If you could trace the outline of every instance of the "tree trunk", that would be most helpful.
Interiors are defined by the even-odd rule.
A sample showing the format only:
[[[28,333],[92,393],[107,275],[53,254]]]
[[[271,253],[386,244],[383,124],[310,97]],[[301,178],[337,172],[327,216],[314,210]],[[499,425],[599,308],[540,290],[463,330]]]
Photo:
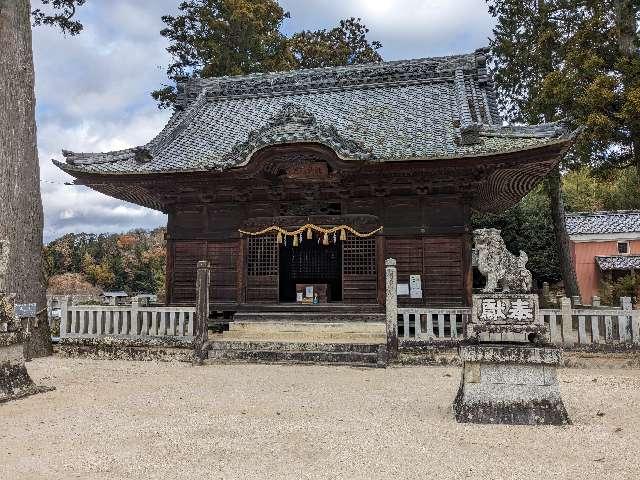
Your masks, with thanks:
[[[579,295],[579,290],[575,271],[575,267],[571,253],[569,238],[566,227],[564,204],[562,197],[560,169],[558,165],[549,175],[547,179],[547,190],[550,202],[550,205],[559,257],[560,261],[560,265],[566,296],[571,297]]]
[[[635,6],[633,0],[616,0],[615,5],[615,17],[618,48],[621,55],[627,64],[631,63],[636,52],[638,39],[636,24],[637,14],[637,6]],[[631,124],[632,151],[633,161],[636,169],[640,174],[640,131]],[[634,74],[627,73],[623,77],[623,83],[627,91],[636,86],[639,78],[627,78]]]
[[[46,300],[42,254],[43,214],[40,192],[39,167],[37,150],[35,116],[34,71],[32,50],[30,4],[29,0],[0,0],[0,127],[0,238],[8,255],[5,272],[0,272],[0,291],[17,294],[16,303],[36,303],[38,313],[46,307]],[[29,351],[31,356],[50,355],[52,350],[46,309],[32,329]]]
[[[636,39],[636,13],[633,0],[616,0],[616,6],[615,10],[616,18],[616,29],[618,44],[618,48],[624,57],[632,57],[636,47],[635,43]]]

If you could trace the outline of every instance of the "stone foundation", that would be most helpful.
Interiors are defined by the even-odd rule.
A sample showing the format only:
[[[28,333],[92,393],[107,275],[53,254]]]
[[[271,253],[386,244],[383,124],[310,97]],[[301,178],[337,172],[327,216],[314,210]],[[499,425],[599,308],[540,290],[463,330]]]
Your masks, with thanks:
[[[172,337],[155,337],[147,339],[126,339],[110,337],[80,338],[68,338],[61,338],[57,348],[58,353],[64,357],[75,358],[80,357],[84,358],[114,360],[155,361],[170,361],[193,362],[193,342],[178,340]]]
[[[25,342],[23,337],[19,331],[12,333],[4,333],[0,334],[0,403],[47,391],[54,390],[50,387],[44,387],[35,385],[28,373],[26,368],[24,354]]]
[[[460,348],[460,355],[463,366],[461,385],[453,405],[456,421],[463,423],[511,424],[538,425],[562,425],[571,423],[560,394],[556,371],[562,360],[562,355],[560,349],[503,344],[466,345]]]

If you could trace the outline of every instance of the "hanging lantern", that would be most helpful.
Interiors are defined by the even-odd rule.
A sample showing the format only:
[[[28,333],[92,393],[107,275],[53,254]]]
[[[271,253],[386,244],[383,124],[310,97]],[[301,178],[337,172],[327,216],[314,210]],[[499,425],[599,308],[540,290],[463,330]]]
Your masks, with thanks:
[[[346,233],[345,229],[341,229],[340,232],[340,239],[341,241],[345,241],[346,239]]]
[[[337,237],[335,231],[333,234],[333,243],[335,244],[337,241]]]
[[[326,232],[323,237],[323,245],[329,245],[329,242],[328,235]]]
[[[311,229],[312,228],[308,227],[306,233],[308,241],[309,239],[310,241],[313,237],[313,234]]]
[[[293,245],[294,247],[298,247],[299,245],[298,237],[299,236],[295,235],[293,237]]]
[[[299,240],[300,244],[301,244],[303,240],[303,236],[301,232],[299,235]]]
[[[277,242],[278,244],[282,244],[283,242],[282,232],[281,234],[280,230],[277,235]]]

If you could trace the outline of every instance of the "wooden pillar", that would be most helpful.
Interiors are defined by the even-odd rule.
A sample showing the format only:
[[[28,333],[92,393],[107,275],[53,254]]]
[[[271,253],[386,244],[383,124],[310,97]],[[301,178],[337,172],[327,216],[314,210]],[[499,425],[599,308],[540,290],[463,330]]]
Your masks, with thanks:
[[[238,304],[242,304],[246,303],[246,248],[247,240],[241,237],[238,241],[238,246],[239,252],[236,263],[237,281],[237,292],[236,296]]]
[[[398,331],[397,318],[398,314],[397,301],[397,278],[396,259],[390,258],[385,261],[386,287],[386,323],[387,345],[387,352],[389,361],[398,357]]]
[[[472,306],[473,288],[473,237],[471,233],[466,233],[464,237],[462,257],[463,259],[463,274],[464,276],[463,281],[465,296],[465,305],[469,307]]]
[[[201,365],[206,355],[205,345],[208,339],[209,296],[210,272],[210,263],[205,260],[197,262],[196,295],[196,307],[194,337],[194,363]]]
[[[377,283],[377,304],[382,305],[385,301],[385,282],[384,278],[385,270],[385,264],[384,260],[385,252],[385,237],[379,234],[376,238],[376,261]]]
[[[165,280],[165,305],[170,305],[173,301],[173,279],[174,265],[175,251],[174,253],[175,244],[174,240],[167,236],[166,247],[166,257]]]

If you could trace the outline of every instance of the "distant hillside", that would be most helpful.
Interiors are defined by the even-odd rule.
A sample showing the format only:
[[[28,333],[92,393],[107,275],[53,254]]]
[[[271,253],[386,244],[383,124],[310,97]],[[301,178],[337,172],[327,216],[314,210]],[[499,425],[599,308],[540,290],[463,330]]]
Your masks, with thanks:
[[[140,293],[153,293],[164,296],[165,250],[165,228],[159,228],[151,231],[143,230],[134,230],[124,234],[67,234],[51,242],[44,247],[45,268],[50,289],[58,291],[79,288],[86,284],[79,280],[83,279],[92,286],[107,290],[124,290],[131,294]]]

